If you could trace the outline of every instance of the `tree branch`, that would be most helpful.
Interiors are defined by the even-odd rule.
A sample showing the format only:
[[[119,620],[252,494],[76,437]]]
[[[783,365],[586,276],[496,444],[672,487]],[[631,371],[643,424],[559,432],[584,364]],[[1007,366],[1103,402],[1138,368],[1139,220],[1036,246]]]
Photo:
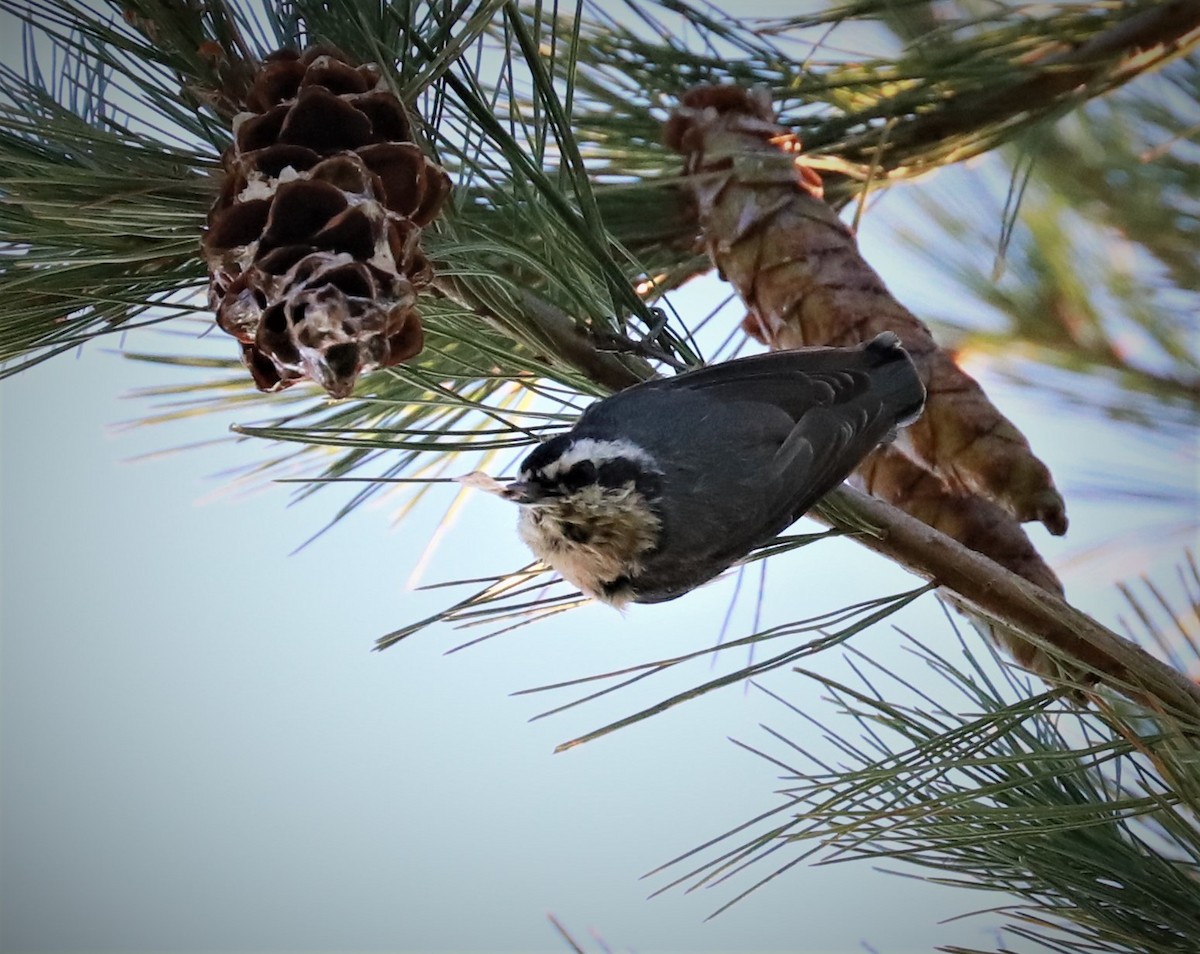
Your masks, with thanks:
[[[618,391],[654,376],[653,368],[641,358],[601,350],[580,324],[554,304],[524,288],[510,286],[504,292],[513,299],[511,315],[504,309],[487,302],[464,282],[440,272],[434,279],[433,287],[447,298],[466,308],[503,333],[545,350],[548,355],[566,362],[603,389],[610,392]]]
[[[828,525],[852,534],[859,542],[927,580],[933,581],[953,592],[954,598],[998,625],[1047,648],[1081,644],[1116,661],[1125,669],[1128,685],[1129,694],[1152,708],[1169,710],[1173,715],[1200,726],[1200,687],[1184,675],[1048,591],[1024,579],[893,506],[844,484],[825,497],[809,515]]]
[[[880,142],[877,129],[838,144],[838,154],[843,157],[868,149],[884,170],[908,163],[932,144],[946,141],[989,125],[1002,124],[1037,110],[1037,104],[1061,104],[1063,95],[1077,88],[1096,84],[1087,92],[1090,97],[1157,67],[1200,43],[1200,0],[1172,0],[1147,6],[1071,51],[1047,56],[1032,65],[1033,75],[1001,87],[963,93],[953,96],[939,109],[915,116],[890,128],[885,144]],[[819,134],[807,136],[811,146],[819,145]]]
[[[826,496],[809,515],[852,536],[855,540],[924,579],[934,581],[954,595],[953,599],[1017,637],[1045,648],[1079,646],[1083,658],[1099,653],[1122,665],[1128,684],[1115,686],[1152,708],[1161,710],[1200,726],[1200,688],[1179,672],[1058,597],[889,504],[844,484]],[[522,308],[521,318],[554,343],[555,351],[602,389],[614,392],[653,375],[653,371],[643,360],[602,352],[568,315],[533,293],[520,288],[514,292]],[[494,323],[499,319],[457,283],[438,277],[440,291]]]

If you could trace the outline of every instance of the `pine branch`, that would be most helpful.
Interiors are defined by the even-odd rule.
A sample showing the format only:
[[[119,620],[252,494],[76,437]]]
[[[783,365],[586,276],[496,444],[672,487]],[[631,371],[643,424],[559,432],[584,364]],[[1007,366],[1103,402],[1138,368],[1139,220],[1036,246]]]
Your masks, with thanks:
[[[992,891],[1023,899],[994,909],[1012,920],[1005,931],[1063,952],[1191,952],[1200,919],[1196,880],[1200,843],[1197,761],[1189,727],[1165,717],[1149,728],[1140,713],[1112,703],[1091,714],[1057,710],[1053,694],[1033,695],[1027,680],[975,653],[959,633],[964,661],[901,632],[908,648],[942,685],[936,694],[898,674],[893,665],[849,647],[853,685],[803,669],[797,672],[824,685],[841,711],[830,724],[759,685],[802,724],[799,734],[763,726],[783,754],[735,742],[783,772],[782,802],[657,868],[652,875],[686,862],[694,866],[654,893],[687,884],[688,890],[722,885],[765,866],[771,869],[714,912],[715,916],[800,861],[818,864],[892,860],[936,883]],[[1163,631],[1159,641],[1195,664],[1196,569],[1190,554],[1179,578],[1183,607],[1148,580],[1144,586],[1176,632]],[[835,747],[836,759],[819,756],[808,748],[814,733]],[[1130,602],[1144,619],[1148,611],[1135,596]],[[985,954],[978,949],[948,948],[966,954]]]
[[[641,301],[710,267],[694,248],[696,221],[660,139],[661,99],[706,78],[767,84],[781,101],[803,100],[792,116],[833,181],[835,202],[1007,142],[1038,123],[1178,56],[1197,40],[1199,4],[1138,2],[1099,9],[1071,6],[1037,21],[965,20],[896,57],[820,64],[781,51],[812,39],[798,23],[789,39],[677,0],[637,5],[649,24],[663,10],[683,13],[709,46],[701,55],[673,37],[648,40],[609,23],[593,4],[594,22],[558,25],[507,3],[426,3],[408,20],[407,7],[337,0],[300,0],[268,16],[275,41],[333,40],[357,56],[395,66],[393,88],[421,106],[421,137],[455,175],[457,198],[426,246],[439,278],[419,305],[427,333],[425,353],[405,365],[370,376],[357,399],[339,405],[249,396],[222,378],[218,399],[200,386],[181,385],[173,413],[190,413],[212,400],[268,406],[274,421],[241,432],[309,449],[344,449],[302,493],[349,479],[366,482],[332,519],[386,488],[428,486],[463,455],[513,454],[572,416],[576,394],[610,392],[651,376],[660,365],[698,363],[689,341],[696,323],[670,322],[660,351],[629,336],[626,315],[646,317]],[[96,331],[118,327],[153,301],[174,302],[197,278],[194,243],[215,188],[212,172],[229,133],[217,120],[236,111],[250,62],[270,49],[233,4],[168,3],[175,15],[155,26],[152,2],[136,2],[130,19],[110,27],[73,4],[38,0],[36,11],[55,11],[52,35],[97,68],[75,84],[99,101],[109,74],[154,107],[149,130],[111,112],[66,109],[44,84],[7,75],[8,101],[39,105],[34,119],[11,107],[4,114],[3,224],[11,253],[4,265],[5,356],[74,344]],[[819,504],[815,516],[935,585],[997,632],[1073,663],[1088,676],[1093,653],[1115,660],[1122,675],[1107,681],[1157,712],[1150,728],[1180,729],[1187,749],[1200,729],[1200,687],[1057,597],[879,500],[842,487]],[[499,625],[489,636],[579,605],[579,597],[535,567],[483,581],[484,590],[380,641],[386,645],[432,622]],[[958,732],[935,699],[920,758],[895,762],[897,773],[922,763],[937,782],[951,769],[938,760],[963,740],[1022,738],[1023,719],[1057,697],[1036,697]],[[921,589],[864,609],[841,632],[825,633],[582,737],[594,737],[715,688],[821,650],[918,595]],[[1018,759],[992,758],[1011,769],[1011,785],[985,789],[984,821],[998,796],[1015,789],[1046,809],[1035,822],[1051,827],[1058,805],[1042,786],[1074,774],[1053,743],[1029,773]],[[915,810],[960,824],[951,841],[975,849],[961,870],[1002,889],[963,795],[938,789],[941,812]],[[823,805],[853,855],[872,833],[835,815],[845,802]],[[85,228],[63,228],[62,189],[68,189]],[[895,6],[871,0],[826,16],[828,22]],[[38,336],[65,313],[85,316],[62,337]],[[849,800],[859,823],[885,815],[863,795]],[[746,646],[799,631],[792,624],[737,641]],[[1131,740],[1150,733],[1138,713],[1119,725]],[[1112,808],[1106,803],[1069,815],[1092,825]],[[864,770],[863,789],[883,771],[875,759]],[[1148,758],[1173,769],[1162,749],[1146,745]],[[167,31],[149,44],[131,29]],[[375,479],[350,476],[368,465],[382,469]],[[928,797],[905,777],[895,789]],[[1144,811],[1147,802],[1131,799],[1121,810]],[[683,657],[646,666],[659,672]],[[529,407],[540,394],[557,403]],[[631,683],[644,672],[615,674]],[[793,545],[780,539],[765,554]]]
[[[838,25],[923,8],[924,3],[852,4],[822,14],[757,24],[750,41],[735,20],[700,15],[686,4],[674,3],[699,32],[704,53],[685,58],[679,49],[663,50],[634,30],[599,16],[583,32],[591,54],[580,65],[575,125],[583,152],[601,175],[615,173],[623,179],[597,184],[597,198],[616,238],[637,254],[663,291],[675,288],[712,267],[703,257],[692,254],[696,224],[689,200],[678,187],[675,164],[664,154],[659,135],[663,100],[676,97],[696,83],[727,83],[767,89],[786,123],[801,131],[807,152],[826,178],[826,198],[834,207],[1014,141],[1052,119],[1185,54],[1200,38],[1200,15],[1194,3],[1144,1],[1102,11],[1077,4],[1034,16],[1008,7],[955,20],[953,8],[938,20],[936,32],[921,36],[899,56],[817,60],[823,42],[838,46]],[[831,31],[815,46],[805,44],[817,29]],[[738,51],[733,57],[716,54],[725,44]]]
[[[1126,683],[1113,685],[1154,709],[1170,712],[1175,719],[1200,728],[1200,687],[1181,673],[1052,594],[888,504],[845,485],[828,495],[812,514],[826,524],[848,533],[866,528],[854,537],[863,545],[952,592],[956,598],[997,625],[1045,649],[1077,645],[1113,659],[1125,668]]]
[[[1003,629],[1046,650],[1073,645],[1116,660],[1126,670],[1126,683],[1114,685],[1153,708],[1162,708],[1180,720],[1200,727],[1200,687],[1132,642],[1126,640],[1061,599],[887,503],[845,485],[826,496],[811,514],[827,525],[852,536],[863,545],[951,592],[956,599]],[[612,363],[611,357],[577,334],[572,345],[573,363],[602,390],[619,389],[643,379],[631,367]],[[566,328],[563,315],[528,292],[523,299],[532,314],[548,315],[555,328]]]
[[[1165,3],[1141,4],[1141,8],[1072,50],[1029,58],[1033,76],[1015,76],[998,87],[948,97],[940,108],[896,125],[882,144],[874,134],[839,144],[838,152],[844,155],[874,154],[885,170],[901,165],[912,166],[912,160],[900,158],[926,148],[932,143],[949,142],[987,127],[1003,127],[1017,120],[1027,122],[1031,115],[1060,112],[1089,97],[1100,95],[1148,70],[1156,69],[1200,43],[1200,4],[1193,0],[1171,0]],[[819,138],[809,137],[812,145],[820,145]]]
[[[653,376],[653,369],[642,360],[601,351],[597,348],[595,336],[589,337],[575,321],[552,303],[525,288],[515,287],[510,289],[513,301],[505,312],[521,314],[526,331],[536,342],[539,338],[549,356],[567,363],[594,385],[605,391],[616,391]],[[469,289],[449,276],[435,278],[435,287],[447,297],[495,326],[506,328],[505,323]]]

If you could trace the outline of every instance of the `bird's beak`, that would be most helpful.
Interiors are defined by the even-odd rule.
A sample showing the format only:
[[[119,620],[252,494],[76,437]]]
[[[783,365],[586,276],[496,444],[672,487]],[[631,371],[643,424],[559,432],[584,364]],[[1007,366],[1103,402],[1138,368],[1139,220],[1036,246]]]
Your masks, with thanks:
[[[513,501],[519,504],[532,504],[541,501],[545,496],[543,489],[536,484],[527,482],[517,481],[504,486],[500,495],[506,499]]]
[[[543,489],[534,483],[519,481],[503,484],[486,474],[477,471],[454,479],[465,485],[476,488],[519,504],[531,504],[542,500],[545,495]]]
[[[480,471],[476,471],[453,479],[466,486],[482,490],[497,496],[505,497],[505,486],[489,475]]]

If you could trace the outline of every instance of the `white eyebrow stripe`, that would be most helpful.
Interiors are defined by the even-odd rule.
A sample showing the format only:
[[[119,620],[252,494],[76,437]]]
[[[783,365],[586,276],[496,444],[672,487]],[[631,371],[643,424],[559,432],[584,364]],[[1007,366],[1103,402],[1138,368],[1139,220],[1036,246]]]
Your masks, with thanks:
[[[556,459],[541,469],[548,479],[553,479],[569,471],[573,466],[586,460],[590,460],[598,466],[606,462],[619,459],[626,459],[634,461],[658,473],[659,469],[653,457],[636,444],[623,439],[609,440],[583,438],[575,441]]]

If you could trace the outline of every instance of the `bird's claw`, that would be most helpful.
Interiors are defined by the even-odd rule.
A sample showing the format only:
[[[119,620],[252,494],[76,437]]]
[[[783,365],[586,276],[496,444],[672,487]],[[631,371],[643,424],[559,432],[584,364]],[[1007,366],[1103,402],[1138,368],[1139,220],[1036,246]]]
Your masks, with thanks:
[[[675,355],[669,339],[665,334],[669,317],[665,310],[651,305],[649,311],[653,318],[642,335],[634,340],[625,331],[625,322],[620,322],[623,330],[617,333],[592,329],[591,335],[598,348],[614,353],[629,354],[663,363],[677,371],[686,371],[690,367]]]

